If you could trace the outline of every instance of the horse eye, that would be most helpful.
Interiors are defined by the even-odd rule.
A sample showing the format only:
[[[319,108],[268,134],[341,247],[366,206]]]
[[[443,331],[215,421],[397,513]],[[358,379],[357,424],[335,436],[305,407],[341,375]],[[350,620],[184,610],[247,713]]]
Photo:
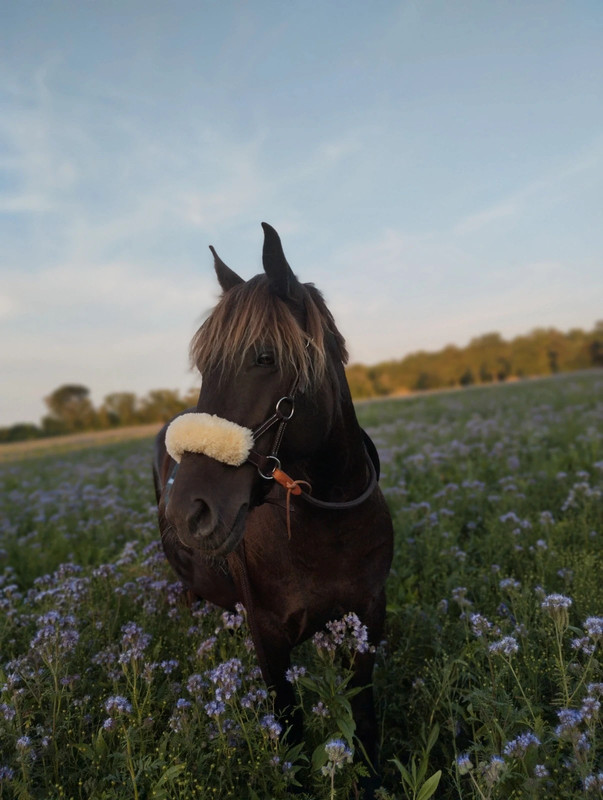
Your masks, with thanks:
[[[264,367],[270,367],[275,365],[275,359],[274,354],[270,351],[265,351],[258,354],[256,358],[256,365]]]

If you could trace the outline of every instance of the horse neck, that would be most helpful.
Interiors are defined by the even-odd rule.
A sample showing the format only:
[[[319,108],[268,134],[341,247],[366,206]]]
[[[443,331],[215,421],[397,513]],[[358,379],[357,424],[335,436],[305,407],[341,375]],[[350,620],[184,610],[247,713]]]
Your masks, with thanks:
[[[358,422],[354,406],[346,382],[343,388],[341,402],[333,419],[333,423],[323,445],[306,463],[306,469],[309,481],[312,485],[315,496],[325,500],[345,501],[358,496],[366,486],[368,477],[366,450],[364,446],[362,431]]]

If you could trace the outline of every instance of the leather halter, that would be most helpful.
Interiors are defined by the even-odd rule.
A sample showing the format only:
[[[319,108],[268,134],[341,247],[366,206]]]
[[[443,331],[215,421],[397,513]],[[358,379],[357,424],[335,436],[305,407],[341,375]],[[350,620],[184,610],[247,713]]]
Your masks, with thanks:
[[[303,490],[302,485],[312,489],[308,482],[294,480],[281,470],[281,463],[278,455],[288,422],[292,419],[295,409],[295,393],[297,389],[298,379],[296,379],[289,393],[277,400],[274,413],[254,430],[252,431],[254,443],[264,434],[276,426],[276,431],[273,441],[270,454],[264,455],[253,449],[249,452],[245,463],[250,463],[256,467],[261,478],[265,480],[274,480],[284,487],[291,495],[300,496],[309,504],[325,510],[348,510],[359,506],[371,496],[378,482],[378,477],[375,465],[364,445],[364,450],[369,471],[369,479],[368,484],[361,494],[349,501],[325,501],[314,497],[308,492]],[[176,462],[165,485],[164,500],[167,505],[176,474],[180,465]]]
[[[275,480],[294,494],[301,497],[307,502],[313,506],[327,510],[345,510],[357,507],[367,500],[373,492],[378,482],[376,470],[372,460],[364,447],[366,459],[369,470],[369,483],[362,493],[351,500],[337,502],[319,500],[303,490],[300,483],[306,483],[293,480],[281,470],[281,464],[278,454],[288,422],[292,419],[295,409],[295,394],[297,387],[297,378],[288,395],[282,397],[277,401],[274,414],[253,431],[254,441],[273,427],[278,424],[270,455],[263,455],[252,449],[247,457],[247,461],[257,467],[260,476],[266,480]],[[282,404],[289,404],[290,408],[288,412],[282,408]]]

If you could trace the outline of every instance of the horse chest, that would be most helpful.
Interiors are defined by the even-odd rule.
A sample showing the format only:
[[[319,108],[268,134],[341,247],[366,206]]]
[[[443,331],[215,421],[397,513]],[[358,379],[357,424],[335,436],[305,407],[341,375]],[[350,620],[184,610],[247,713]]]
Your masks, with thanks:
[[[298,518],[290,540],[278,509],[271,508],[252,515],[245,536],[247,566],[254,597],[259,607],[268,610],[284,627],[301,629],[292,638],[302,636],[304,627],[313,627],[311,620],[320,620],[320,626],[335,614],[358,609],[359,598],[370,600],[375,588],[374,559],[362,557],[371,553],[360,553],[352,540],[355,533],[353,525],[346,524],[337,517],[331,526],[312,524],[310,520]]]

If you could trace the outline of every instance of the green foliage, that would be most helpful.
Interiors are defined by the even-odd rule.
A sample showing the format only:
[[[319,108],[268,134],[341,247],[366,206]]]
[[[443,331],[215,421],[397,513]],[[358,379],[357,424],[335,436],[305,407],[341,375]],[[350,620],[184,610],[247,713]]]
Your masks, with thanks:
[[[402,789],[405,797],[409,800],[429,800],[437,789],[443,772],[439,770],[428,778],[426,778],[429,755],[439,736],[439,726],[436,724],[428,736],[420,758],[414,753],[407,768],[396,758],[391,759],[400,773]]]
[[[368,367],[361,364],[354,364],[346,369],[353,398],[358,399],[453,387],[462,387],[587,369],[603,365],[603,324],[599,323],[590,333],[574,329],[565,334],[553,329],[537,329],[528,335],[506,341],[497,333],[489,333],[471,340],[465,348],[449,345],[437,352],[419,352],[411,354],[398,361],[389,361]]]
[[[397,542],[388,593],[388,651],[375,676],[383,711],[383,753],[407,778],[424,763],[420,721],[429,729],[440,727],[440,736],[430,755],[427,775],[442,770],[437,798],[573,797],[597,793],[603,744],[600,729],[601,635],[603,544],[603,414],[601,378],[591,374],[361,406],[360,413],[382,454],[383,484],[395,519]],[[557,594],[572,603],[554,619],[545,607]]]
[[[95,428],[96,416],[90,397],[90,390],[85,386],[73,384],[67,384],[58,388],[45,398],[45,402],[48,407],[50,416],[49,424],[59,424],[67,433]]]
[[[63,385],[51,393],[45,400],[50,413],[42,419],[41,426],[30,424],[20,423],[7,428],[0,428],[0,444],[76,433],[85,431],[127,427],[153,423],[167,422],[181,412],[196,405],[199,390],[191,390],[182,397],[178,391],[167,389],[153,390],[140,399],[132,392],[120,392],[108,394],[98,408],[94,407],[90,398],[90,391],[87,387],[78,385]]]
[[[572,798],[600,796],[603,767],[601,726],[603,618],[603,380],[595,373],[361,405],[358,414],[381,451],[383,488],[394,517],[397,544],[388,589],[387,643],[379,650],[374,680],[381,727],[381,800]],[[352,798],[362,772],[350,703],[357,691],[347,666],[356,646],[351,632],[339,652],[327,647],[324,639],[296,650],[293,680],[305,728],[303,742],[291,748],[273,716],[272,699],[263,691],[242,613],[232,615],[204,605],[188,608],[159,548],[150,472],[150,441],[138,441],[1,465],[0,470],[0,798],[115,800],[135,798],[286,798],[293,786],[315,800]]]

